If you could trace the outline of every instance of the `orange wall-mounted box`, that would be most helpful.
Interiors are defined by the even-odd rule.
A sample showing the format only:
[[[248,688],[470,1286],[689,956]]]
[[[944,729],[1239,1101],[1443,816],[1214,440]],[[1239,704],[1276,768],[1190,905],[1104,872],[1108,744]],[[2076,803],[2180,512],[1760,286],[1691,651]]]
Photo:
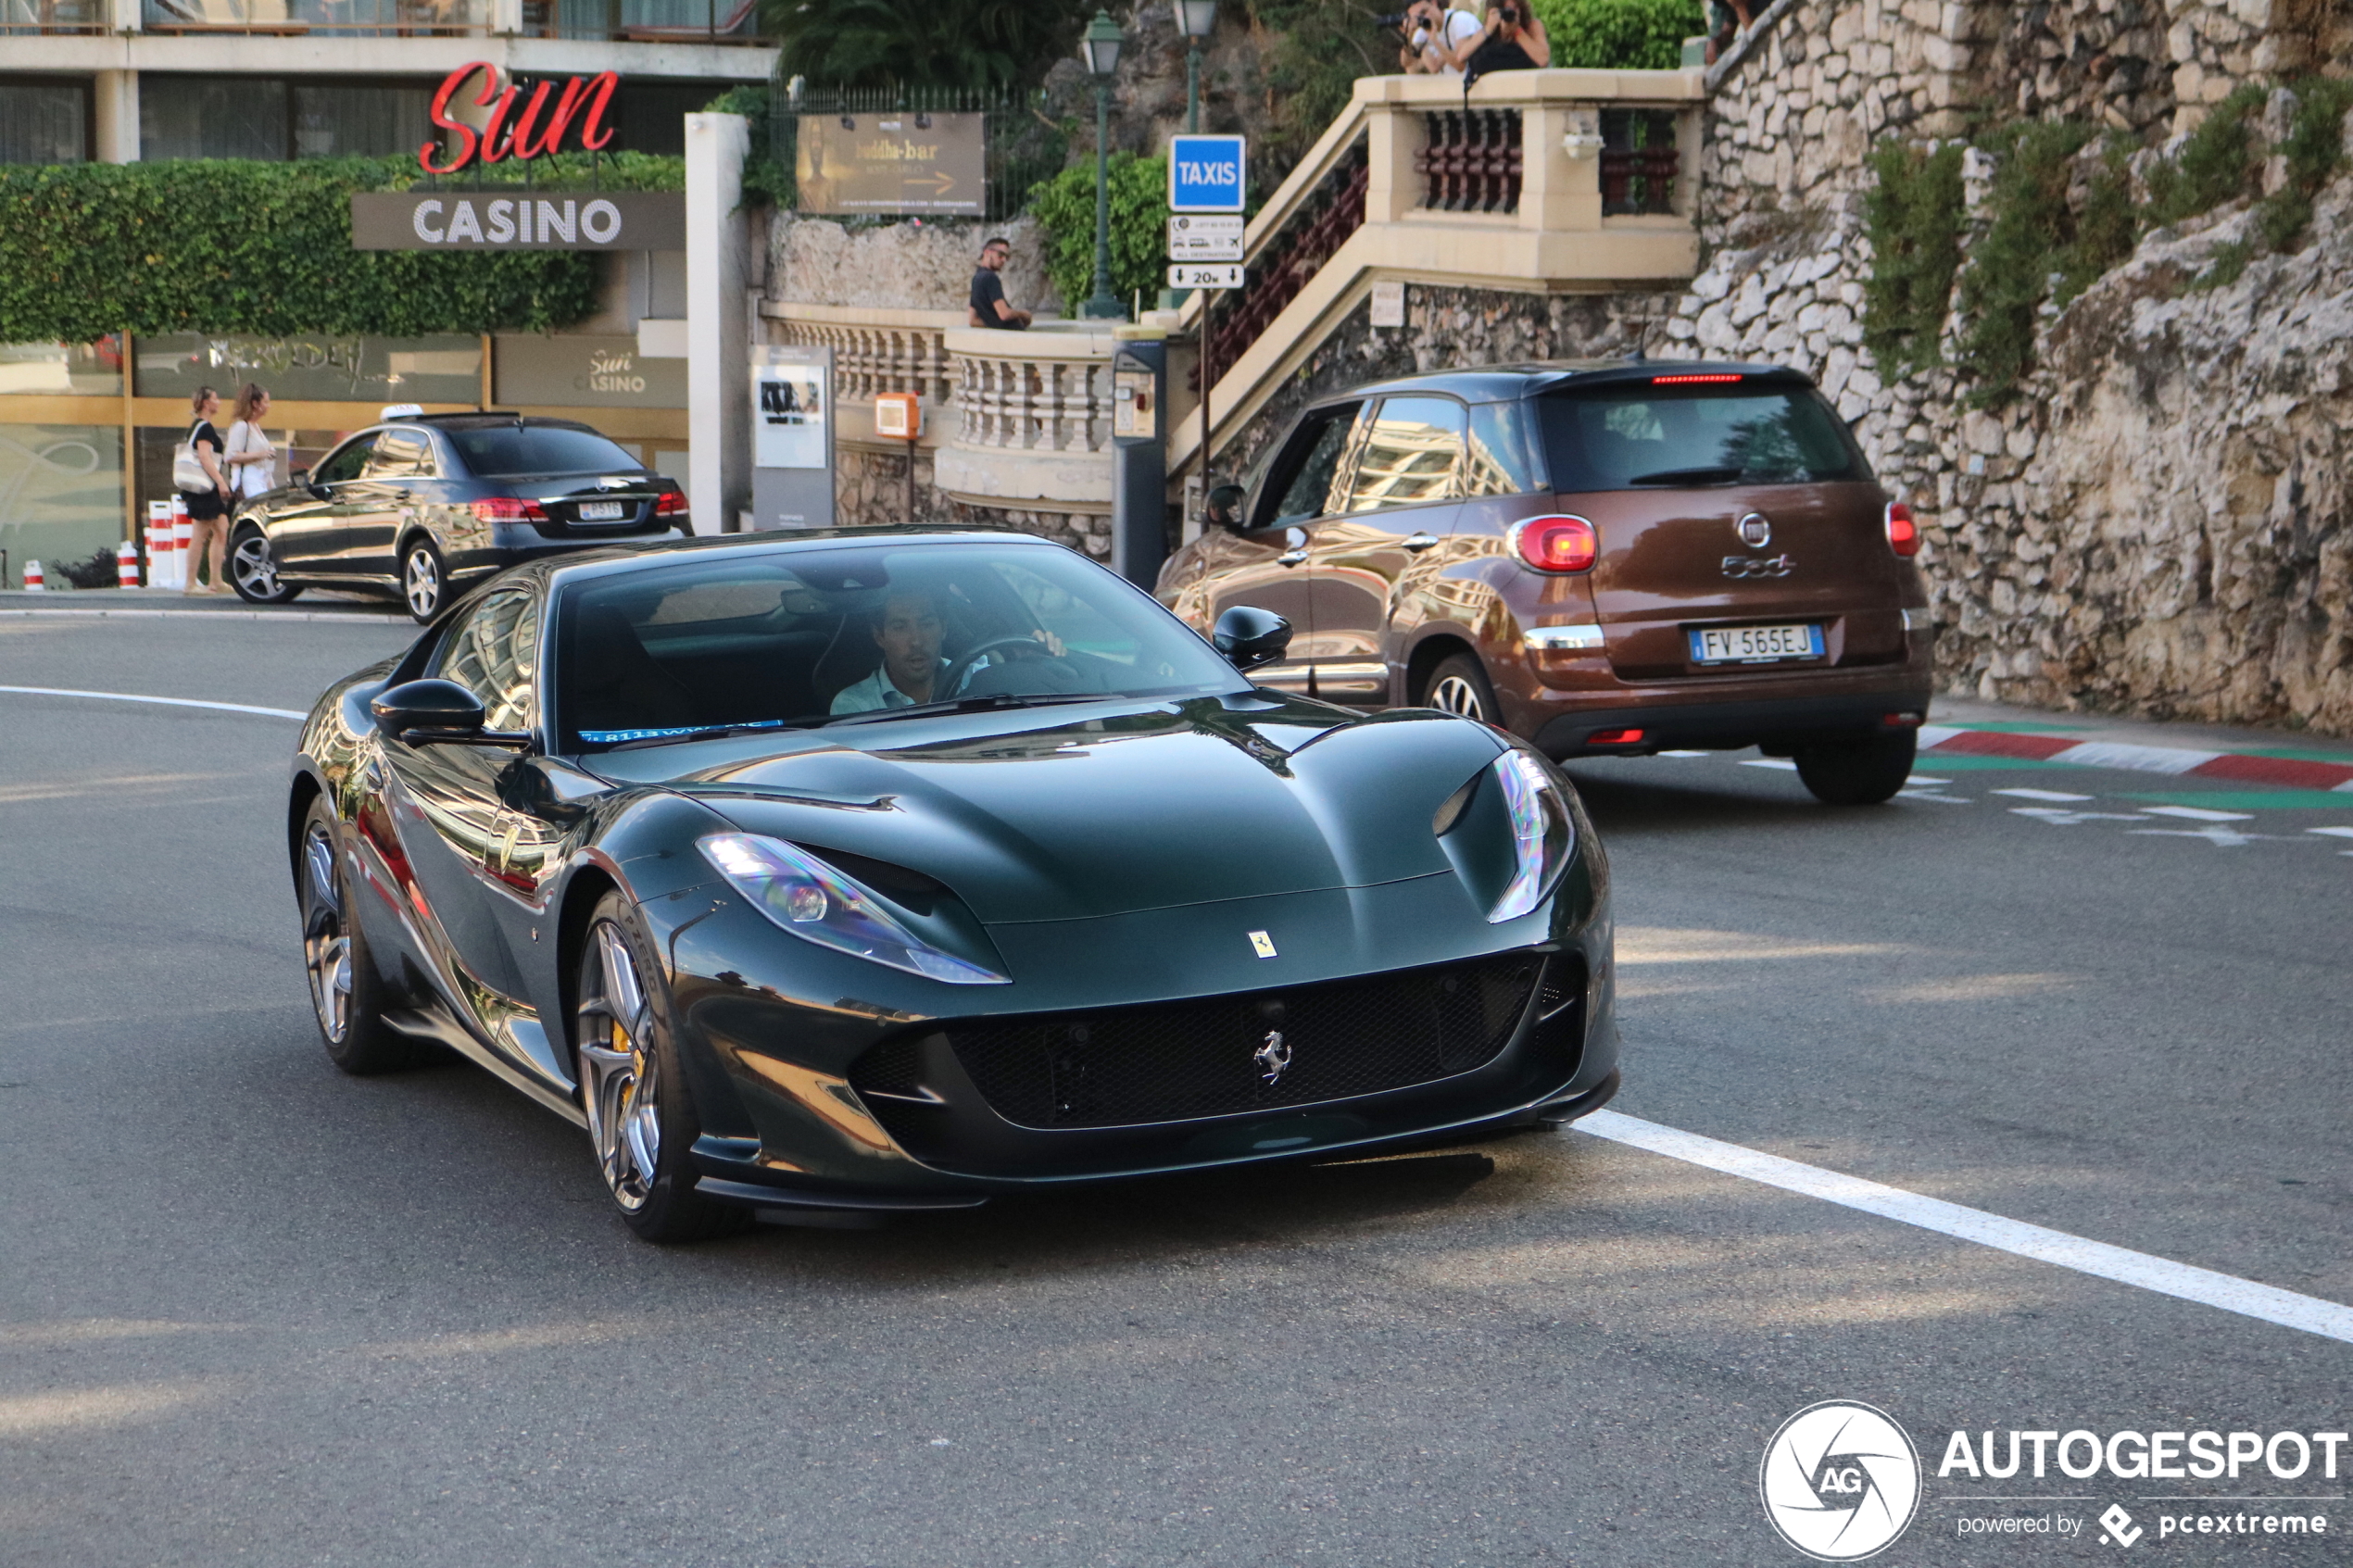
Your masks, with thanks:
[[[878,393],[875,402],[875,432],[877,436],[913,441],[922,434],[922,414],[920,395],[914,393]]]

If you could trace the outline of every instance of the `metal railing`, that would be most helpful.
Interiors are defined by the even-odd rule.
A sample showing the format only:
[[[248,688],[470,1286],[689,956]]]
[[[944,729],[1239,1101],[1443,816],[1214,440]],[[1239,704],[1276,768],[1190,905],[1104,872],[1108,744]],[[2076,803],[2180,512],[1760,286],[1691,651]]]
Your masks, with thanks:
[[[524,36],[598,41],[697,42],[755,44],[764,42],[757,34],[757,0],[524,0],[522,16]]]
[[[1599,158],[1604,215],[1663,215],[1674,212],[1675,183],[1680,173],[1676,117],[1672,111],[1640,109],[1605,109],[1599,115],[1604,145]]]
[[[1246,268],[1244,286],[1215,312],[1210,358],[1218,373],[1236,363],[1365,220],[1369,170],[1365,145],[1361,140],[1335,163],[1315,188],[1270,240],[1258,248]],[[1191,383],[1198,389],[1200,367],[1196,363]]]
[[[0,0],[0,36],[99,34],[107,31],[107,11],[102,0]]]
[[[1433,210],[1516,213],[1521,194],[1523,161],[1521,114],[1516,109],[1464,109],[1427,114],[1425,144],[1416,156],[1415,169],[1426,181],[1422,206]]]
[[[771,82],[768,153],[789,184],[796,169],[799,118],[804,115],[851,116],[880,114],[982,114],[985,118],[986,219],[991,222],[1010,219],[1024,209],[1033,186],[1063,171],[1070,149],[1067,135],[1045,114],[1043,93],[907,88],[847,88],[812,85],[796,80]],[[793,205],[793,193],[787,189],[786,206]]]
[[[486,33],[490,20],[490,0],[143,0],[143,26],[151,32],[211,31],[295,34],[324,32],[369,36],[440,36]]]

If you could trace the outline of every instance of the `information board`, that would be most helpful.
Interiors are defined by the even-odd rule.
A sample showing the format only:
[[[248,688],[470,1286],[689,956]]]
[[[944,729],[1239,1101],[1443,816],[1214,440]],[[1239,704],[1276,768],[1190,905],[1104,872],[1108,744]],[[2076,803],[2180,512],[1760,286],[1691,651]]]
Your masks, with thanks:
[[[892,113],[799,116],[796,169],[799,212],[820,215],[900,215],[982,217],[986,215],[986,117],[976,113]]]

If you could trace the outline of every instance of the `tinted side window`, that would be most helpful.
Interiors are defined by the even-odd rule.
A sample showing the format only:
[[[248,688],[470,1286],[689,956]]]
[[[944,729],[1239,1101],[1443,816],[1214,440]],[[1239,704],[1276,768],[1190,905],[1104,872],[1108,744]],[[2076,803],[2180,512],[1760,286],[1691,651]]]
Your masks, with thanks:
[[[1463,473],[1463,494],[1473,496],[1527,494],[1543,488],[1536,458],[1539,453],[1530,407],[1522,401],[1473,404],[1469,411],[1469,434]]]
[[[1357,408],[1353,405],[1312,415],[1292,435],[1270,473],[1251,525],[1255,529],[1279,526],[1339,510],[1334,486]]]
[[[1465,406],[1446,397],[1409,396],[1386,398],[1370,424],[1351,486],[1346,510],[1355,512],[1442,501],[1457,497],[1466,429]]]
[[[533,711],[532,690],[536,666],[538,619],[536,596],[523,592],[503,592],[491,595],[448,634],[439,654],[435,674],[466,687],[484,702],[487,728],[517,731],[529,726]]]
[[[321,461],[313,472],[313,482],[321,485],[346,482],[358,478],[370,455],[372,444],[369,438],[362,437],[345,445]]]
[[[387,431],[379,436],[362,471],[362,478],[374,479],[432,477],[434,472],[429,438],[422,433],[411,431]]]
[[[1549,395],[1539,402],[1554,489],[1567,492],[1743,483],[1799,483],[1869,478],[1869,470],[1840,420],[1811,388],[1797,385],[1664,386],[1635,383]]]
[[[643,466],[624,449],[598,433],[560,426],[518,424],[459,428],[447,433],[475,476],[489,478],[607,472],[623,474],[640,471]]]

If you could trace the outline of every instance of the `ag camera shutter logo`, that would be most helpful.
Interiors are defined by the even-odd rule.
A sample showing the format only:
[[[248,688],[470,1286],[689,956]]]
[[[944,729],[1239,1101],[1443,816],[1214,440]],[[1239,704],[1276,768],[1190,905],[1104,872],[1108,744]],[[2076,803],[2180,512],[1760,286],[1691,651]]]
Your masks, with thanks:
[[[1810,1406],[1786,1420],[1768,1445],[1760,1469],[1760,1497],[1768,1521],[1793,1548],[1816,1561],[1843,1562],[1868,1559],[1897,1540],[1914,1519],[1919,1499],[1921,1467],[1916,1448],[1898,1424],[1873,1406],[1833,1399]]]

